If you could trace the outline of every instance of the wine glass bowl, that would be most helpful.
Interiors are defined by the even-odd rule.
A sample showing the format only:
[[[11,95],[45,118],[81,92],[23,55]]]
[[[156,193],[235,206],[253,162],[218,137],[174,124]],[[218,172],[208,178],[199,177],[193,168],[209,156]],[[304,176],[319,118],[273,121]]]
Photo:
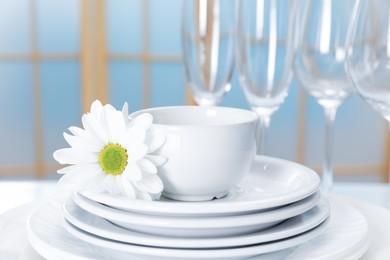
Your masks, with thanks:
[[[315,98],[321,106],[326,107],[332,106],[337,107],[353,92],[353,88],[346,75],[344,67],[344,58],[340,59],[336,59],[336,49],[332,55],[314,53],[316,51],[301,49],[296,52],[294,66],[296,75],[299,81],[309,94]],[[341,55],[345,56],[345,52],[343,49]]]
[[[250,106],[261,118],[258,145],[258,154],[264,154],[265,131],[269,125],[271,116],[283,103],[288,94],[288,91],[292,76],[291,65],[293,53],[293,21],[296,3],[293,1],[288,1],[266,0],[262,1],[248,0],[239,0],[238,5],[236,35],[236,64],[238,71],[240,84],[246,99]]]
[[[315,98],[321,106],[339,106],[353,91],[353,87],[348,79],[345,68],[346,49],[345,46],[348,27],[353,7],[354,0],[339,1],[333,0],[325,0],[323,1],[308,1],[304,15],[303,28],[299,45],[296,51],[294,59],[294,72],[299,81],[309,94]]]
[[[219,104],[226,92],[230,90],[230,81],[233,73],[234,57],[234,49],[233,45],[234,41],[234,0],[187,0],[183,1],[182,24],[182,47],[187,83],[192,92],[195,101],[198,105],[205,106],[214,106]]]
[[[390,25],[390,1],[384,1],[372,0],[370,1],[359,1],[356,6],[354,15],[354,19],[350,27],[348,39],[348,53],[346,65],[349,75],[357,90],[361,97],[387,120],[390,121],[390,31],[389,33]]]
[[[298,45],[294,57],[293,68],[297,79],[308,93],[315,98],[324,109],[326,121],[325,140],[325,149],[322,176],[322,187],[323,191],[330,191],[333,181],[333,125],[338,107],[342,104],[345,99],[353,92],[354,88],[347,75],[345,67],[347,52],[346,44],[348,28],[353,11],[355,0],[325,0],[321,1],[307,0],[305,6],[301,30],[299,33]]]

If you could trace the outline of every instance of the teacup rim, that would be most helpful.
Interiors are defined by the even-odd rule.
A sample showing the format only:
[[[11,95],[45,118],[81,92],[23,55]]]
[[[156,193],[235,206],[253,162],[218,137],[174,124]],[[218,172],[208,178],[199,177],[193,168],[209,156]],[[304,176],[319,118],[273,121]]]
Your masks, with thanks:
[[[163,124],[154,122],[151,124],[159,126],[176,127],[219,127],[237,125],[245,124],[255,122],[260,120],[259,115],[253,111],[245,109],[233,107],[219,106],[213,106],[205,107],[193,105],[184,105],[180,106],[166,106],[152,107],[139,110],[132,112],[129,116],[130,119],[132,119],[139,115],[143,113],[150,113],[150,111],[165,109],[197,109],[202,110],[206,109],[227,110],[233,110],[242,112],[253,115],[253,118],[247,120],[243,120],[239,122],[230,122],[226,123],[201,125],[202,124],[171,124],[165,123]]]

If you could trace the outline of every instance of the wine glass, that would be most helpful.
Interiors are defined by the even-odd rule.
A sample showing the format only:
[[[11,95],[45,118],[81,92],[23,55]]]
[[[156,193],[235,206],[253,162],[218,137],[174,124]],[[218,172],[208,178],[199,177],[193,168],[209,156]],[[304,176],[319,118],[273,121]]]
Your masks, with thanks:
[[[346,98],[350,95],[354,88],[347,75],[345,67],[346,51],[346,37],[350,20],[354,6],[355,0],[325,0],[319,1],[309,0],[304,7],[303,21],[296,52],[294,58],[293,66],[296,77],[310,95],[312,95],[323,108],[325,113],[326,122],[325,137],[325,149],[322,174],[322,189],[326,192],[330,192],[333,182],[333,127],[336,114],[338,108]]]
[[[183,0],[182,25],[182,47],[187,83],[191,90],[195,101],[198,105],[205,106],[214,106],[219,104],[226,92],[230,90],[230,82],[233,70],[234,60],[234,49],[233,45],[234,41],[234,20],[235,0]]]
[[[238,5],[236,35],[236,64],[239,76],[239,81],[245,97],[251,107],[260,116],[260,124],[258,138],[258,154],[265,154],[266,131],[270,123],[271,116],[281,106],[288,94],[288,89],[291,82],[291,78],[292,72],[291,65],[293,53],[294,23],[294,17],[296,1],[274,0],[264,0],[260,1],[252,0],[239,0]]]
[[[347,45],[348,51],[346,65],[348,73],[359,94],[368,104],[382,115],[386,120],[390,122],[390,31],[390,1],[386,0],[359,0],[355,6],[353,19],[349,28]]]

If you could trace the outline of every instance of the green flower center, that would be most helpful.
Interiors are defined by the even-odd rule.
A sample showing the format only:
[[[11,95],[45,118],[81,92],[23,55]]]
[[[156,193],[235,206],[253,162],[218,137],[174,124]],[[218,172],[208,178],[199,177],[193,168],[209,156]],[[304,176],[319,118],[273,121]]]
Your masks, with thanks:
[[[99,163],[102,168],[107,174],[118,175],[122,174],[124,170],[127,165],[128,158],[127,151],[122,146],[118,144],[114,144],[110,143],[102,149],[99,155]]]

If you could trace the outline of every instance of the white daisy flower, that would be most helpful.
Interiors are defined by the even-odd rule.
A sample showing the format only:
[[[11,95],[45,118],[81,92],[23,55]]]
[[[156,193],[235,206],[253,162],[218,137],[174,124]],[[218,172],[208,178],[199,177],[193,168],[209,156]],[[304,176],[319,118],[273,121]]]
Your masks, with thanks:
[[[58,150],[54,152],[53,157],[61,164],[71,164],[57,172],[64,175],[59,181],[59,186],[69,186],[77,190],[89,190],[95,192],[105,192],[115,195],[119,195],[134,199],[145,199],[149,200],[159,198],[163,189],[163,184],[157,173],[157,167],[163,165],[166,161],[165,157],[152,154],[165,143],[165,136],[152,128],[153,117],[148,113],[142,114],[131,120],[129,118],[127,102],[121,112],[108,104],[104,106],[98,100],[91,105],[91,112],[83,115],[82,122],[84,129],[72,126],[68,129],[72,134],[64,133],[64,138],[71,147]]]

